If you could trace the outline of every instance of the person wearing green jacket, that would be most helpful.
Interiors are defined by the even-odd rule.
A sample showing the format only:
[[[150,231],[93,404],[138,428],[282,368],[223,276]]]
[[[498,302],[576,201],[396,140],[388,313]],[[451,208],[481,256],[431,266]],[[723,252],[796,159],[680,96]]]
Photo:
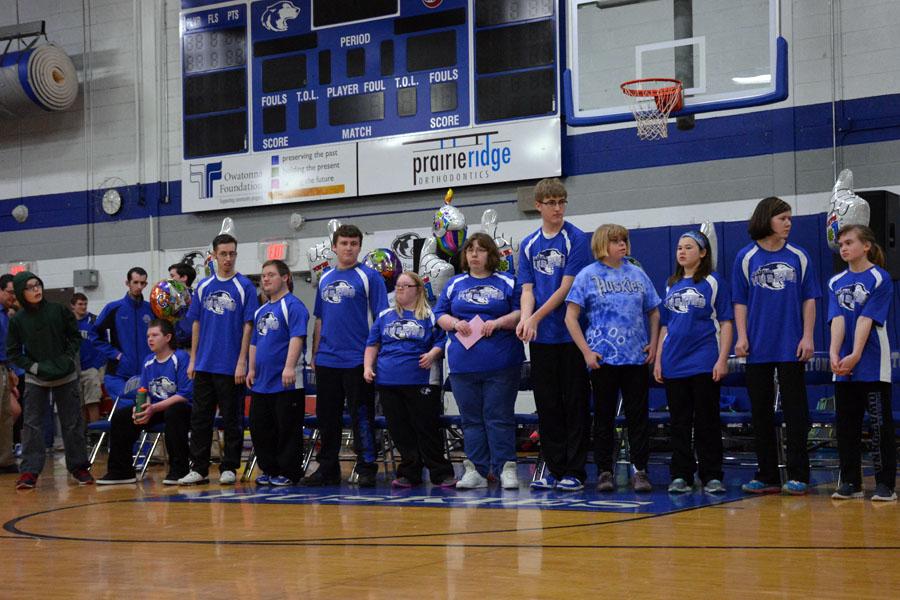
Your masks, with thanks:
[[[46,460],[43,439],[43,425],[50,398],[56,403],[65,449],[66,467],[80,485],[92,484],[94,480],[89,471],[83,420],[78,390],[79,352],[81,338],[74,315],[67,307],[43,299],[43,281],[32,273],[27,271],[15,275],[13,281],[15,294],[23,309],[15,314],[10,321],[7,339],[7,353],[9,360],[25,371],[24,424],[22,435],[23,452],[16,489],[33,489]]]

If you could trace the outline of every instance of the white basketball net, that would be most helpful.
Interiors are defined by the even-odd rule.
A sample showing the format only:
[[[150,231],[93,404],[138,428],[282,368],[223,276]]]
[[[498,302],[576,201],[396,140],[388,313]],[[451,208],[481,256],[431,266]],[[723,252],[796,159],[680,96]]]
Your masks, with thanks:
[[[630,99],[630,107],[637,126],[637,134],[640,139],[650,141],[667,138],[667,124],[670,113],[681,105],[682,99],[682,86],[679,82],[671,83],[667,80],[632,81],[622,85],[623,92]]]

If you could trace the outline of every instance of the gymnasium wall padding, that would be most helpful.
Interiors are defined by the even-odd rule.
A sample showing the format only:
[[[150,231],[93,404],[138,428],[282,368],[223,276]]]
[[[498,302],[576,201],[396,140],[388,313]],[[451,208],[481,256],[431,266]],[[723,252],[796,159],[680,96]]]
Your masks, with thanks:
[[[7,52],[0,61],[0,119],[15,119],[41,111],[61,111],[70,107],[76,100],[78,93],[78,80],[74,64],[67,54],[57,46],[49,44],[18,52]]]

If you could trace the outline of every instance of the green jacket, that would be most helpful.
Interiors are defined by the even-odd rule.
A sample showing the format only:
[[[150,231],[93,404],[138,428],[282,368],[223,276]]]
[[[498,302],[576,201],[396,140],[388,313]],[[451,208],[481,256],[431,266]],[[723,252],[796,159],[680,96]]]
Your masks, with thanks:
[[[31,279],[39,279],[32,273],[26,271],[16,275],[13,281],[15,293],[23,309],[17,312],[10,321],[7,339],[8,360],[41,380],[50,381],[61,379],[73,373],[79,367],[77,357],[82,339],[73,313],[63,305],[43,300],[37,304],[30,304],[25,301],[24,292],[26,282]]]

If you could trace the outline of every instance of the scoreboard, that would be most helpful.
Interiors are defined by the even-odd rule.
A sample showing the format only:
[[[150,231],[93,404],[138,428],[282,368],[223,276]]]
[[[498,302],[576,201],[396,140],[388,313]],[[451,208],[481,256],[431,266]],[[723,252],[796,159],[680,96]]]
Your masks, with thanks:
[[[557,3],[553,0],[263,0],[252,2],[211,2],[183,0],[181,18],[181,69],[183,100],[183,208],[192,211],[376,194],[527,179],[560,174],[559,47]]]

